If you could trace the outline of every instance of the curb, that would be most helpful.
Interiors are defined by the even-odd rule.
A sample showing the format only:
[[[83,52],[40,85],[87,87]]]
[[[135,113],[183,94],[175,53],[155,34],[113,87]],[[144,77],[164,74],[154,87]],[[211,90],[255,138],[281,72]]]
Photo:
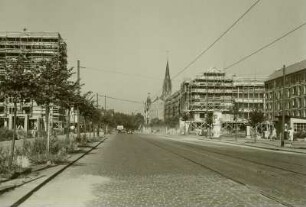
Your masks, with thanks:
[[[225,141],[212,141],[210,142],[219,143],[224,143],[233,145],[238,146],[243,146],[241,147],[245,146],[254,148],[258,148],[263,149],[276,151],[283,152],[281,151],[285,152],[288,152],[300,154],[306,154],[306,151],[304,152],[292,150],[289,150],[284,148],[268,147],[260,146],[256,146],[248,144],[241,144]],[[205,139],[204,141],[206,141]]]
[[[88,154],[95,149],[107,139],[106,137],[102,139],[104,140],[99,141],[96,145],[92,147],[87,151],[72,161],[67,164],[51,175],[45,180],[34,188],[28,192],[23,196],[11,205],[12,207],[16,207],[23,203],[26,200],[34,193],[37,191],[61,173],[66,169]],[[17,187],[19,187],[20,186],[16,186],[13,188]],[[12,187],[10,187],[11,188],[12,190]]]
[[[201,141],[221,144],[228,144],[236,146],[240,146],[241,147],[245,146],[253,148],[257,148],[262,149],[276,151],[283,152],[287,152],[301,154],[306,154],[306,149],[305,152],[298,151],[285,149],[281,148],[266,147],[262,146],[256,146],[248,144],[240,144],[226,141],[210,140],[200,139],[197,141]],[[174,140],[178,140],[174,138],[176,137],[166,136],[162,135],[167,138],[169,138]],[[194,140],[190,140],[192,142]],[[190,141],[188,140],[186,140],[186,141]]]
[[[233,145],[236,146],[241,146],[241,147],[245,146],[253,148],[257,148],[262,149],[276,151],[283,152],[287,152],[301,154],[306,154],[306,151],[304,152],[299,151],[291,150],[280,148],[267,147],[261,146],[256,146],[248,144],[241,144],[225,141],[208,141],[204,140],[202,141],[211,142],[223,144],[222,143]]]

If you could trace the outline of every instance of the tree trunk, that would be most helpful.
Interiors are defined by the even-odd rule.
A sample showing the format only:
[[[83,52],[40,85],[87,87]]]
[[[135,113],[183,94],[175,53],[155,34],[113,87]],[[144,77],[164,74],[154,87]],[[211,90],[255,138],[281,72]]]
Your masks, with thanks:
[[[69,140],[70,140],[70,114],[71,110],[69,106],[67,114],[67,123],[66,121],[67,126],[66,139]]]
[[[86,135],[87,131],[86,120],[84,115],[84,135],[85,133],[84,140],[83,140],[84,142],[87,136]]]
[[[50,128],[49,118],[50,112],[50,108],[49,104],[46,104],[45,109],[46,116],[45,114],[46,120],[46,125],[47,141],[47,146],[46,144],[47,153],[49,153],[50,149],[50,132],[49,128]]]
[[[10,168],[13,162],[14,156],[15,143],[16,129],[17,113],[17,103],[18,102],[14,101],[14,112],[13,127],[13,134],[11,146],[11,156],[9,162],[9,166]]]

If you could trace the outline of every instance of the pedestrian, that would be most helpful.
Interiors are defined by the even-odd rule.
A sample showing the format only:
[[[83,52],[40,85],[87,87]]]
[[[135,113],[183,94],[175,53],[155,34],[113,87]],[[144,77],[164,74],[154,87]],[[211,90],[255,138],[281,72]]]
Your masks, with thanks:
[[[294,133],[294,130],[291,128],[290,127],[288,131],[289,133],[289,140],[291,145],[292,145]]]

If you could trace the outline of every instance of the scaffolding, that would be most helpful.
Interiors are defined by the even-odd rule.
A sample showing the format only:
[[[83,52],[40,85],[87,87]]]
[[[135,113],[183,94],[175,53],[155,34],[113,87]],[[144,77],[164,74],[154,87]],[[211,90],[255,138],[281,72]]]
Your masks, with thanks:
[[[196,130],[200,131],[210,126],[206,122],[206,118],[209,113],[220,112],[222,113],[222,126],[224,130],[230,130],[238,128],[242,128],[247,124],[250,112],[255,109],[264,110],[264,78],[252,78],[232,77],[226,76],[224,71],[213,68],[191,80],[187,80],[182,83],[180,90],[175,93],[166,100],[165,107],[165,114],[168,118],[176,116],[187,117],[191,127],[191,131]],[[234,119],[234,108],[235,104],[238,104],[238,113],[237,118]]]
[[[28,32],[0,32],[0,76],[4,77],[5,73],[5,66],[16,61],[21,54],[26,56],[29,60],[26,64],[29,69],[34,67],[43,60],[51,60],[52,57],[60,57],[63,64],[67,64],[67,53],[66,44],[61,37],[59,33],[51,32]],[[37,120],[45,113],[43,107],[39,107],[31,100],[24,100],[20,103],[18,103],[17,115],[21,117],[27,117],[24,115],[29,115],[28,119]],[[0,100],[0,116],[3,121],[0,122],[1,126],[10,127],[11,118],[12,114],[10,113],[12,109],[13,105],[9,100]],[[55,106],[53,112],[53,118],[57,126],[62,125],[61,121],[62,117],[60,110],[60,108]],[[24,126],[27,124],[25,122]]]

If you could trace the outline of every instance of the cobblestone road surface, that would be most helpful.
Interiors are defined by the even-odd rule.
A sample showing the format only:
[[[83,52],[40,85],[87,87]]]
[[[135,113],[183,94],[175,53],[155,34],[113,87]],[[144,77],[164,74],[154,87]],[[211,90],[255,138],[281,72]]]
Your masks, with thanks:
[[[29,198],[22,206],[61,206],[65,205],[74,206],[306,206],[306,191],[305,179],[306,171],[306,156],[274,152],[224,145],[218,145],[210,143],[206,146],[177,142],[160,138],[141,135],[120,134],[110,138],[88,155],[69,168]]]

